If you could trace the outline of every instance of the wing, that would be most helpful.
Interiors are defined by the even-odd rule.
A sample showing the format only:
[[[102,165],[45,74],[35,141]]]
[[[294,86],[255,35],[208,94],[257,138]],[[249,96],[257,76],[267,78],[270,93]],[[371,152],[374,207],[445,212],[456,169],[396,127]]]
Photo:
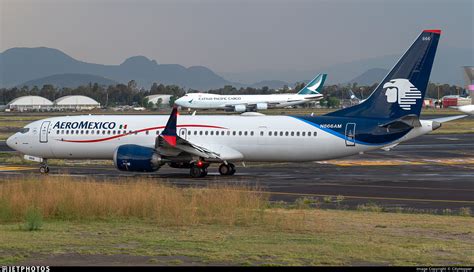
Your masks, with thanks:
[[[178,136],[176,132],[177,118],[177,108],[175,107],[172,112],[165,128],[161,134],[156,138],[155,147],[159,154],[165,156],[176,156],[184,152],[189,154],[207,159],[225,161],[223,160],[240,159],[244,156],[239,152],[227,146],[216,144],[196,144],[189,141]]]

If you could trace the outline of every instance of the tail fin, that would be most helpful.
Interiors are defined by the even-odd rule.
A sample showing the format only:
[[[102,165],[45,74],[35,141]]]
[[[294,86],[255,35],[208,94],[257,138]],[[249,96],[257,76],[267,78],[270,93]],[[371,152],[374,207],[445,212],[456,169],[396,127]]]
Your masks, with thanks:
[[[317,94],[321,93],[323,89],[323,86],[327,76],[327,74],[319,74],[303,88],[297,93],[301,95],[306,95]]]
[[[441,30],[424,30],[388,74],[377,87],[370,97],[360,104],[334,112],[327,114],[329,116],[377,118],[392,119],[399,118],[408,115],[420,115],[421,109],[426,91],[436,51],[441,32]]]

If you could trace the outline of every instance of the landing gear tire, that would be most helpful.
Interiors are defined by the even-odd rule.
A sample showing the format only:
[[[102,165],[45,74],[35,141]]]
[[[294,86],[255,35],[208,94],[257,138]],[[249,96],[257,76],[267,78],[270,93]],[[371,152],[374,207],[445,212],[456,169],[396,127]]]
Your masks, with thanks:
[[[49,167],[45,165],[41,165],[43,166],[40,166],[39,170],[41,174],[45,174],[49,173]]]
[[[230,163],[229,164],[229,165],[231,169],[230,173],[228,174],[230,175],[234,175],[236,171],[235,166],[234,164]]]
[[[190,169],[190,176],[194,178],[200,178],[205,177],[208,173],[206,168],[201,168],[197,166],[193,165]]]
[[[228,175],[232,175],[235,174],[236,170],[234,165],[230,163],[226,164],[225,165],[224,163],[219,166],[219,173],[224,176]]]

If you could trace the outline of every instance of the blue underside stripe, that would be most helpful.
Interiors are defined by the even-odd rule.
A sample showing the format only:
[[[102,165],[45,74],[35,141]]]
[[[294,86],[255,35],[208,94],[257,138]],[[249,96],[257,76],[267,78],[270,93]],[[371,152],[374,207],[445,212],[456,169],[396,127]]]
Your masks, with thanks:
[[[320,125],[301,118],[294,116],[289,116],[301,121],[302,121],[319,129],[331,134],[344,140],[346,140],[346,136],[335,131],[328,128],[322,127]],[[363,145],[372,146],[383,146],[394,142],[397,140],[381,143],[369,143],[356,140],[355,139],[355,143]]]

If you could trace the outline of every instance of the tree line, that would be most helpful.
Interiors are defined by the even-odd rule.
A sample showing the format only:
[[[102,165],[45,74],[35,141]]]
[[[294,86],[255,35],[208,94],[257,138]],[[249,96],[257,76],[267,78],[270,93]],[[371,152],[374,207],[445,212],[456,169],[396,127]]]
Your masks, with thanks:
[[[18,97],[29,95],[35,95],[47,98],[52,101],[58,98],[68,95],[82,95],[90,97],[96,100],[103,106],[109,107],[123,105],[137,105],[149,108],[152,106],[146,98],[146,96],[157,94],[167,94],[171,95],[170,104],[172,105],[176,99],[184,95],[189,92],[198,92],[197,90],[185,89],[176,85],[166,85],[155,83],[148,90],[144,89],[139,89],[135,81],[131,80],[128,84],[120,84],[105,86],[94,83],[74,88],[59,88],[49,84],[39,87],[35,86],[31,87],[26,86],[22,87],[4,88],[0,88],[0,104],[6,104]],[[353,91],[358,98],[363,99],[368,97],[377,86],[377,83],[370,86],[360,86],[356,83],[343,85],[328,85],[324,87],[322,92],[325,98],[319,102],[321,106],[334,107],[338,107],[342,99],[349,99],[349,90]],[[295,83],[295,88],[291,89],[285,86],[281,89],[273,89],[265,86],[261,88],[244,87],[238,88],[228,85],[218,89],[214,89],[207,91],[210,93],[226,95],[261,94],[296,93],[306,85],[302,82]],[[454,85],[429,83],[426,97],[435,99],[440,98],[446,95],[461,95],[465,94],[463,89]]]

